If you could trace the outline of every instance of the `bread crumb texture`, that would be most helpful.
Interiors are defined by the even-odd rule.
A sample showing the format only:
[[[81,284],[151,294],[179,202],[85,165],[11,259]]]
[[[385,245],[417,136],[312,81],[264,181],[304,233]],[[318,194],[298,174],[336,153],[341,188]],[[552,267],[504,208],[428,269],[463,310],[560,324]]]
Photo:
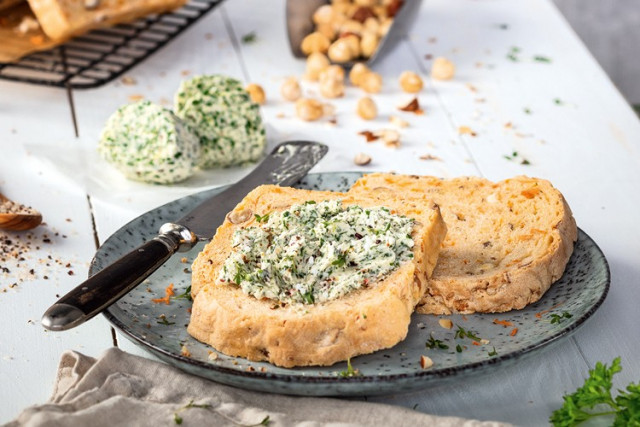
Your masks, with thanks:
[[[487,312],[504,312],[524,307],[539,300],[552,284],[560,278],[571,255],[577,236],[577,227],[569,207],[561,193],[547,180],[520,176],[495,183],[479,177],[465,177],[442,179],[434,177],[385,174],[369,174],[357,181],[349,192],[356,195],[384,189],[410,197],[419,196],[425,197],[439,205],[448,230],[433,276],[429,280],[427,292],[418,305],[417,311],[426,314],[439,314]]]
[[[423,195],[407,198],[389,189],[362,195],[304,190],[273,186],[261,186],[249,193],[227,217],[212,240],[197,257],[192,267],[192,291],[194,302],[188,333],[227,355],[243,357],[253,361],[265,361],[285,367],[333,364],[361,354],[365,354],[393,346],[406,337],[411,314],[426,290],[426,279],[433,272],[446,229],[438,207]],[[342,200],[343,206],[356,205],[366,207],[384,206],[392,212],[415,219],[412,235],[414,241],[413,260],[403,263],[389,275],[365,288],[353,291],[338,299],[312,304],[284,304],[271,299],[259,299],[246,295],[238,286],[222,283],[218,279],[222,266],[230,253],[233,233],[238,229],[253,226],[258,219],[254,215],[284,210],[295,204],[300,204],[309,201]]]

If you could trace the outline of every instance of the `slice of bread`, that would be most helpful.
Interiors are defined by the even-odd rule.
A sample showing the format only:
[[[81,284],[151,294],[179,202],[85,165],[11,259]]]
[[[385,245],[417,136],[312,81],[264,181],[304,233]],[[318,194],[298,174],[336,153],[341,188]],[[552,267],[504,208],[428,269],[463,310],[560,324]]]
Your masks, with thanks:
[[[316,365],[330,365],[354,356],[393,346],[406,337],[411,315],[425,288],[421,281],[416,281],[416,270],[421,270],[422,276],[429,277],[435,266],[440,245],[446,233],[446,228],[437,206],[422,197],[409,201],[396,197],[379,198],[362,195],[355,196],[342,193],[312,191],[273,186],[261,186],[249,193],[227,217],[210,243],[206,246],[193,263],[192,286],[194,301],[188,332],[197,339],[228,355],[239,356],[256,361],[268,361],[276,365],[286,367]],[[257,299],[244,293],[238,286],[221,283],[217,279],[224,261],[231,251],[231,238],[237,229],[256,225],[255,214],[263,215],[311,200],[320,201],[341,199],[343,206],[356,205],[363,207],[387,207],[391,212],[416,219],[412,234],[414,242],[413,260],[403,263],[383,280],[371,284],[367,287],[352,291],[340,298],[310,305],[293,304],[281,306],[270,299]]]
[[[418,312],[426,314],[440,314],[486,312],[503,312],[524,307],[538,300],[562,274],[572,253],[577,234],[576,224],[569,207],[561,193],[545,180],[521,176],[495,183],[479,177],[463,177],[445,180],[433,177],[384,174],[376,173],[365,176],[357,181],[349,192],[356,195],[392,190],[412,198],[416,195],[425,196],[440,206],[448,231],[435,269],[429,281],[427,292],[417,307]]]
[[[100,0],[91,2],[74,0],[28,0],[30,6],[44,32],[53,40],[65,40],[69,38],[86,32],[91,29],[109,26],[114,24],[132,21],[145,15],[168,12],[184,5],[187,0]]]

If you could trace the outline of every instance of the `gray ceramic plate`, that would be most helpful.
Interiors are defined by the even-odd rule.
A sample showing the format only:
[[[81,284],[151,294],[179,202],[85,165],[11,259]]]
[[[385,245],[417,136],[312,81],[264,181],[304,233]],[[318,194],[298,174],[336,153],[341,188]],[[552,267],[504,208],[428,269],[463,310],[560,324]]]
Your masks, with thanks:
[[[190,283],[190,265],[204,244],[199,245],[187,254],[176,255],[148,279],[105,312],[107,319],[136,344],[168,363],[193,374],[238,387],[262,391],[299,395],[368,395],[407,392],[450,380],[486,372],[498,366],[504,367],[566,337],[589,318],[605,299],[610,284],[610,272],[605,258],[595,243],[580,229],[574,253],[563,276],[539,302],[522,310],[496,315],[447,316],[456,325],[450,330],[442,328],[436,316],[414,315],[407,338],[393,348],[352,359],[352,366],[359,371],[360,376],[344,377],[339,374],[347,369],[346,362],[332,366],[290,369],[279,368],[267,363],[258,363],[217,353],[210,347],[191,338],[186,331],[191,303],[186,299],[172,299],[171,304],[153,303],[151,299],[163,297],[165,288],[173,282],[177,296],[185,291]],[[180,217],[200,201],[216,193],[220,189],[214,189],[174,201],[151,211],[130,222],[108,239],[98,250],[91,267],[91,275],[156,234],[161,224]],[[361,175],[356,173],[310,174],[299,186],[303,188],[344,191]],[[458,325],[490,343],[475,346],[472,339],[455,337]],[[420,367],[420,355],[426,355],[434,361],[433,367],[425,370]],[[429,349],[426,345],[431,337],[449,347]],[[187,357],[181,353],[184,348],[191,354]],[[493,321],[505,322],[506,327]],[[515,327],[518,332],[512,336]]]

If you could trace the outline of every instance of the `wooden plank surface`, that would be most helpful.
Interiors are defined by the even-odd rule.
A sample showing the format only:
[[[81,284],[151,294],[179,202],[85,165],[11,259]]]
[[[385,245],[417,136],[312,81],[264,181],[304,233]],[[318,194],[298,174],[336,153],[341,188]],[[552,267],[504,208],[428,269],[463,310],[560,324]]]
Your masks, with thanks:
[[[127,79],[75,94],[80,138],[74,139],[65,93],[59,90],[0,82],[0,138],[11,143],[0,158],[0,188],[6,194],[42,210],[48,225],[39,232],[58,232],[68,237],[55,239],[54,246],[33,252],[29,260],[41,276],[40,260],[51,254],[67,262],[51,265],[51,279],[29,278],[5,292],[7,276],[0,276],[0,320],[13,326],[0,332],[0,382],[18,386],[0,406],[0,421],[8,421],[27,405],[44,401],[50,390],[57,361],[63,349],[74,349],[96,357],[113,343],[110,328],[100,317],[73,331],[58,334],[46,333],[37,322],[45,308],[87,274],[88,264],[95,251],[94,232],[100,243],[131,219],[160,204],[211,186],[231,183],[250,171],[249,167],[213,171],[194,184],[168,187],[112,182],[112,190],[93,181],[91,157],[105,119],[119,106],[141,96],[170,107],[180,81],[198,73],[222,73],[264,86],[268,101],[262,109],[271,145],[285,139],[315,139],[330,145],[330,154],[313,171],[378,170],[443,176],[480,175],[496,180],[524,173],[550,179],[567,197],[580,227],[598,242],[610,262],[613,280],[610,296],[594,318],[573,337],[544,352],[495,373],[419,392],[369,399],[438,414],[507,421],[523,425],[544,425],[551,411],[561,405],[562,394],[581,385],[588,368],[621,354],[624,368],[615,383],[619,388],[640,376],[640,337],[633,320],[640,262],[640,232],[635,223],[640,196],[634,187],[640,180],[640,124],[617,91],[549,1],[529,0],[514,3],[509,1],[425,0],[411,33],[374,68],[384,76],[384,91],[373,96],[381,113],[374,122],[364,122],[355,115],[355,101],[364,94],[349,86],[344,98],[328,101],[336,107],[336,122],[303,123],[294,116],[293,104],[281,100],[278,87],[287,75],[301,76],[305,63],[290,56],[284,25],[284,1],[235,0],[226,3],[129,73]],[[421,72],[428,87],[418,95],[425,116],[398,112],[397,107],[411,98],[399,90],[397,76],[406,69]],[[357,131],[388,128],[390,115],[400,116],[411,125],[400,130],[402,145],[397,149],[366,143]],[[433,57],[441,55],[452,59],[458,68],[455,80],[447,82],[432,81],[427,74]],[[38,152],[36,146],[71,149],[64,153],[77,170],[49,160],[63,158],[44,149]],[[374,158],[368,167],[356,167],[352,158],[361,151]],[[118,346],[135,354],[145,354],[119,335]],[[314,84],[303,82],[305,94],[318,94]],[[469,126],[477,136],[460,135],[459,126]],[[256,42],[243,44],[241,38],[254,31]],[[420,160],[427,153],[440,160]],[[517,151],[516,161],[504,158]]]

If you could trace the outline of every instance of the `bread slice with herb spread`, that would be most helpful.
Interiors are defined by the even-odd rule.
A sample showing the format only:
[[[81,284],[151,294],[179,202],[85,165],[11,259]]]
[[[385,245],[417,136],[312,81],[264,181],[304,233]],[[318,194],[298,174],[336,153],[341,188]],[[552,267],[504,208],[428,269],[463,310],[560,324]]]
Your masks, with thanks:
[[[434,269],[446,229],[438,208],[422,196],[408,201],[397,195],[382,198],[270,186],[261,186],[249,193],[227,217],[212,240],[197,257],[192,267],[192,290],[194,301],[188,332],[197,339],[209,344],[223,353],[256,361],[266,361],[285,367],[333,364],[355,356],[390,347],[405,338],[413,309],[424,293],[425,283],[415,277],[428,277]]]
[[[577,227],[569,207],[561,193],[545,180],[520,176],[495,183],[479,177],[466,177],[443,179],[427,176],[413,176],[376,173],[364,176],[355,183],[350,191],[354,196],[389,191],[400,193],[408,197],[425,196],[439,205],[448,230],[436,267],[429,281],[428,290],[416,309],[419,313],[440,314],[486,312],[503,312],[524,307],[540,299],[553,283],[561,277],[572,253],[577,234]]]

